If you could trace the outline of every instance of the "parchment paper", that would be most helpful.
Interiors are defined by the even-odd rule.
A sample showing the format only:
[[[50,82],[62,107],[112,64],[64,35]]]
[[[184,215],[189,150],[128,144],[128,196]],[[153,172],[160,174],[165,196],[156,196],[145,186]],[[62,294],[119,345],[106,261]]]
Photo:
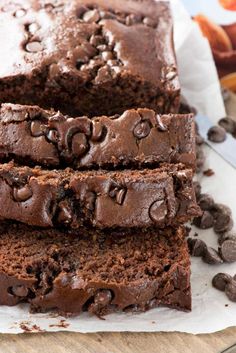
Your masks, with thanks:
[[[164,308],[158,308],[142,314],[116,314],[108,316],[103,320],[84,314],[76,318],[68,319],[47,314],[41,314],[33,315],[28,313],[28,307],[24,305],[16,307],[0,307],[0,333],[17,333],[25,331],[37,332],[42,330],[51,331],[63,330],[81,332],[116,331],[179,331],[191,333],[207,333],[217,331],[236,324],[236,303],[229,302],[224,294],[212,288],[211,283],[212,278],[218,271],[236,274],[236,264],[215,266],[204,264],[198,257],[192,260],[192,275],[193,309],[191,313],[184,313]],[[216,73],[211,54],[207,41],[203,39],[198,28],[190,19],[179,0],[172,0],[175,23],[175,39],[182,89],[185,96],[200,112],[209,116],[213,122],[225,114]],[[236,195],[236,171],[211,150],[206,147],[208,159],[207,163],[215,172],[215,176],[202,178],[203,191],[211,193],[217,202],[225,203],[232,207],[234,217],[236,221],[236,203],[234,199]],[[209,245],[217,246],[217,236],[211,231],[198,231],[199,236],[205,239]]]

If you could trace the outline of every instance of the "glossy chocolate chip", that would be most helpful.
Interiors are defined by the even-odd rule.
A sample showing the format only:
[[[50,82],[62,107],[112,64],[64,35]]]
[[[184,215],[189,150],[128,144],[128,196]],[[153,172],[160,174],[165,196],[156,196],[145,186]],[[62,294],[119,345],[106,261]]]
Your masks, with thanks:
[[[231,230],[233,226],[232,213],[229,207],[225,205],[221,204],[215,204],[211,209],[210,211],[214,218],[214,231],[217,233],[222,233],[227,232]]]
[[[77,157],[82,155],[87,151],[88,145],[87,140],[85,134],[81,133],[76,133],[78,134],[73,135],[72,140],[72,153]]]
[[[96,198],[96,194],[93,192],[87,192],[85,196],[84,203],[86,208],[91,211],[94,210],[95,206]]]
[[[47,134],[47,138],[50,142],[57,143],[59,138],[57,130],[53,129],[51,129]]]
[[[23,202],[28,200],[28,199],[32,197],[33,193],[29,185],[26,185],[20,188],[14,188],[13,193],[13,198],[14,196],[15,201],[19,202]]]
[[[162,122],[164,116],[160,116],[158,113],[156,116],[157,127],[159,131],[165,132],[169,129],[167,127],[163,122],[163,120]]]
[[[198,239],[188,238],[187,241],[190,254],[195,257],[202,257],[205,252],[207,248],[205,242],[200,239]]]
[[[226,284],[225,290],[226,296],[227,294],[228,299],[234,302],[236,302],[236,282],[235,280],[231,280],[230,282]]]
[[[194,181],[193,184],[194,189],[197,200],[198,200],[201,195],[201,186],[199,182],[198,181]]]
[[[223,241],[219,249],[222,259],[226,262],[235,262],[236,260],[236,241],[231,239],[226,239],[228,240]]]
[[[230,232],[221,233],[218,239],[219,245],[220,245],[226,240],[232,240],[236,242],[236,232],[232,232],[234,231]]]
[[[117,191],[116,196],[116,202],[120,205],[122,205],[124,201],[126,193],[126,189],[121,189]]]
[[[30,125],[31,135],[34,137],[38,137],[43,135],[44,134],[43,131],[43,127],[40,121],[39,120],[36,120],[32,121]]]
[[[11,286],[11,291],[13,295],[20,297],[25,297],[27,296],[29,291],[28,292],[28,288],[23,285],[17,285],[12,287]]]
[[[204,211],[202,214],[202,216],[198,217],[193,220],[193,224],[199,228],[202,229],[208,229],[212,227],[213,227],[214,222],[214,218],[213,217],[209,211]]]
[[[214,201],[212,197],[208,194],[201,194],[198,199],[198,204],[202,210],[210,210],[214,205]]]
[[[85,12],[83,15],[83,20],[86,22],[91,23],[98,22],[100,19],[100,15],[98,10],[96,9],[92,10],[90,10]]]
[[[33,53],[38,52],[43,50],[43,47],[41,43],[37,41],[35,41],[27,43],[25,49],[26,47],[26,51],[31,52]]]
[[[136,138],[141,139],[142,139],[148,136],[151,130],[151,129],[150,125],[148,121],[140,121],[135,127],[133,133]]]
[[[213,277],[212,282],[213,287],[221,291],[225,291],[226,285],[232,281],[232,277],[228,274],[224,273],[218,273]]]
[[[223,118],[218,122],[221,127],[225,129],[226,132],[227,130],[227,132],[232,134],[233,133],[236,131],[236,123],[233,119],[229,117],[224,117],[226,118]]]
[[[208,138],[211,142],[220,143],[226,140],[226,130],[219,126],[214,126],[209,129],[207,134]]]
[[[205,263],[212,264],[219,264],[223,263],[223,261],[220,256],[218,252],[214,248],[210,247],[207,247],[207,248],[202,257],[202,258]]]
[[[99,121],[93,121],[92,124],[92,130],[91,141],[96,142],[102,140],[106,132],[106,129],[104,125]]]
[[[163,221],[164,221],[165,217],[167,216],[168,212],[167,206],[164,200],[156,201],[150,206],[149,213],[149,215],[152,221],[157,224]]]
[[[67,224],[71,223],[73,217],[73,213],[72,208],[70,204],[67,200],[64,200],[60,202],[58,206],[59,207],[58,222],[61,223]]]

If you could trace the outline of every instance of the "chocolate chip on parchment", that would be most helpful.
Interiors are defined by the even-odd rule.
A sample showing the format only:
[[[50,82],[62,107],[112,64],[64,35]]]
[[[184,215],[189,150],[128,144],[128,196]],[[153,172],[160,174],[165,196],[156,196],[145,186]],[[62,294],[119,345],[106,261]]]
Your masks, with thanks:
[[[225,292],[229,300],[234,301],[232,302],[236,302],[236,282],[234,279],[232,280],[228,283],[227,283],[225,288]]]
[[[223,263],[223,261],[220,256],[218,252],[213,248],[208,246],[202,257],[202,259],[205,263],[212,264],[219,264]]]
[[[214,219],[210,212],[206,210],[206,211],[203,212],[202,216],[198,217],[193,220],[193,224],[199,228],[202,229],[208,229],[212,227],[213,227],[214,221]]]
[[[208,138],[211,142],[220,143],[225,141],[227,136],[226,133],[225,129],[219,126],[214,126],[209,129],[207,134]]]
[[[217,233],[222,233],[227,232],[231,230],[233,226],[232,214],[231,210],[228,206],[221,204],[214,204],[214,205],[210,210],[211,213],[214,219],[214,231]]]
[[[215,275],[212,280],[212,286],[217,289],[221,291],[225,291],[226,285],[232,281],[232,277],[228,274],[224,273],[219,273]]]
[[[120,205],[122,205],[124,201],[126,193],[126,189],[122,188],[124,189],[119,189],[121,190],[117,191],[116,196],[116,202]]]
[[[198,181],[194,181],[193,184],[194,189],[197,200],[198,200],[201,195],[201,186],[199,182]]]
[[[225,118],[220,119],[218,123],[221,127],[225,129],[226,132],[227,130],[227,132],[232,134],[233,133],[236,131],[236,123],[233,119],[229,117],[225,117]]]
[[[207,248],[205,242],[200,239],[198,239],[188,238],[187,240],[189,251],[192,256],[199,257],[203,256]]]
[[[203,175],[208,176],[206,177],[210,177],[214,175],[216,173],[211,169],[210,168],[208,169],[203,171]]]
[[[235,262],[236,260],[236,242],[235,240],[227,239],[222,242],[220,248],[219,246],[219,251],[222,258],[225,262]]]
[[[214,205],[214,201],[212,197],[208,194],[200,194],[198,200],[198,204],[203,211],[208,210],[210,210]]]
[[[236,232],[232,232],[234,231],[230,232],[221,233],[218,239],[218,242],[220,246],[225,240],[232,240],[236,242]]]
[[[148,121],[142,121],[136,125],[133,132],[135,137],[139,139],[142,139],[148,136],[149,134],[151,129]]]

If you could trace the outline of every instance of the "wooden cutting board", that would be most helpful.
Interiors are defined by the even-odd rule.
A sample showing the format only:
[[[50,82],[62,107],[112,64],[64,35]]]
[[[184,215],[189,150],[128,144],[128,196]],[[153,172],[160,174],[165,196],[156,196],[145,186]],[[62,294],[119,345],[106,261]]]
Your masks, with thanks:
[[[44,334],[40,333],[34,334],[6,335],[0,335],[0,352],[3,353],[216,353],[221,352],[232,345],[236,343],[236,328],[231,328],[217,333],[206,335],[193,335],[177,333],[109,333],[92,334],[62,333]],[[236,353],[236,349],[230,353]]]

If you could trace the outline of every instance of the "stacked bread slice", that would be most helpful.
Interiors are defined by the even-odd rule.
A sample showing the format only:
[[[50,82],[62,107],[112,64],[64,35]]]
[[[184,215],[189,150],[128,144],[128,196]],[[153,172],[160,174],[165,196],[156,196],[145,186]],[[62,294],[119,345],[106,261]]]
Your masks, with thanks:
[[[65,314],[76,314],[86,310],[98,316],[117,311],[143,311],[160,305],[164,305],[183,310],[191,310],[190,263],[186,242],[187,231],[184,224],[199,214],[193,186],[193,177],[195,165],[195,128],[192,114],[178,115],[180,93],[173,44],[170,10],[167,2],[148,0],[95,0],[51,1],[50,7],[42,1],[24,0],[20,5],[4,4],[1,9],[2,31],[11,25],[19,33],[14,38],[14,57],[12,46],[4,43],[10,59],[3,66],[0,76],[0,204],[0,305],[13,305],[26,301],[34,311],[56,310]]]

